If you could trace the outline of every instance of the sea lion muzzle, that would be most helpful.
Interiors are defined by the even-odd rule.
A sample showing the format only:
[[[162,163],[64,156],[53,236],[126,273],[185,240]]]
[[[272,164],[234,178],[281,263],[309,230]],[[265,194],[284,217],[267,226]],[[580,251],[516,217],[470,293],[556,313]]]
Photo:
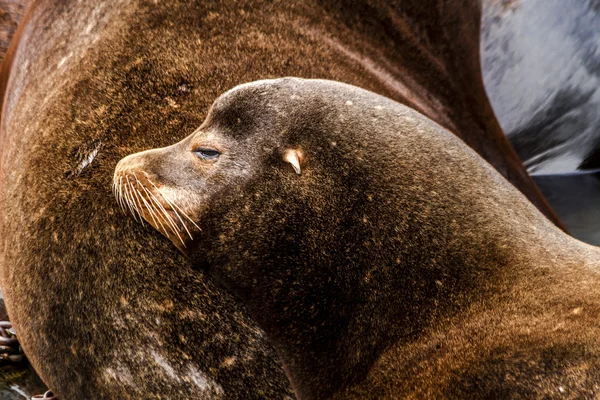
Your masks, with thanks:
[[[119,204],[123,210],[129,210],[137,220],[139,216],[140,222],[146,221],[175,244],[181,251],[185,252],[186,243],[193,238],[192,232],[195,228],[201,230],[182,208],[172,199],[154,174],[147,172],[151,167],[151,161],[161,149],[138,153],[125,157],[117,165],[113,179],[113,192]]]

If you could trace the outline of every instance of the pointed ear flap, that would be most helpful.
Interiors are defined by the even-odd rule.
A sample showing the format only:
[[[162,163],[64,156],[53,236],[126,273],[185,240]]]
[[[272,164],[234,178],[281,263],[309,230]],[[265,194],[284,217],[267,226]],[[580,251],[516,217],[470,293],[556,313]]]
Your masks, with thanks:
[[[301,170],[300,163],[303,159],[303,155],[301,151],[297,149],[288,149],[284,152],[283,159],[284,161],[290,163],[294,169],[297,174],[297,175],[301,175]]]

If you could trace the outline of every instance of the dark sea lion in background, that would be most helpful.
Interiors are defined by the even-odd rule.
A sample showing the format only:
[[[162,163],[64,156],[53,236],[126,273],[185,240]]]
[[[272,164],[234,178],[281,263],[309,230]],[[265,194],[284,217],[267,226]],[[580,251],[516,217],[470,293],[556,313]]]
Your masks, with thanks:
[[[371,92],[337,82],[288,78],[241,85],[217,99],[197,132],[174,145],[128,156],[117,165],[114,178],[116,197],[182,248],[194,264],[206,270],[237,296],[274,344],[299,399],[496,398],[594,398],[600,395],[600,250],[570,237],[547,220],[527,199],[486,162],[452,134],[416,111]]]
[[[3,98],[0,137],[0,269],[9,314],[28,358],[50,388],[62,398],[190,398],[209,397],[280,398],[289,394],[289,385],[261,331],[228,294],[194,270],[159,233],[130,221],[115,205],[110,191],[114,166],[123,156],[149,148],[165,146],[186,136],[199,125],[212,101],[225,89],[255,79],[290,75],[325,78],[353,83],[411,106],[461,137],[483,155],[552,218],[552,214],[504,138],[485,96],[479,64],[480,5],[478,1],[292,1],[275,3],[259,1],[172,1],[166,2],[115,0],[89,2],[37,0],[24,18],[4,62],[0,76]]]

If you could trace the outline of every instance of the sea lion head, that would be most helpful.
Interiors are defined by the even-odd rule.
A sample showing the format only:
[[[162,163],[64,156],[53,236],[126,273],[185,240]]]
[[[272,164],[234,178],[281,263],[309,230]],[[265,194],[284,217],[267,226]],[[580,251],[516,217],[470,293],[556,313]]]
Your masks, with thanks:
[[[260,181],[260,175],[278,170],[290,179],[301,174],[301,163],[305,160],[302,148],[288,139],[285,126],[278,127],[279,115],[290,111],[270,101],[283,94],[276,81],[259,81],[237,87],[221,96],[213,105],[204,123],[188,137],[172,146],[149,150],[127,156],[118,163],[114,176],[113,185],[114,192],[121,206],[147,222],[169,239],[185,254],[189,254],[189,246],[203,231],[202,225],[206,213],[213,215],[220,213],[214,206],[224,196],[236,195],[232,198],[243,203],[250,194],[239,189],[252,181]],[[284,79],[286,86],[297,79]],[[272,136],[272,131],[278,131],[280,135]]]

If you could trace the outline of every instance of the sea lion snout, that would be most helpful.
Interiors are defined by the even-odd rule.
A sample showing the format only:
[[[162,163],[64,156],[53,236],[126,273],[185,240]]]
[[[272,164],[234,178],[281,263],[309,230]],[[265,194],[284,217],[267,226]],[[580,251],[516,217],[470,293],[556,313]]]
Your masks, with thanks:
[[[281,159],[285,164],[285,170],[300,175],[304,172],[305,150],[295,145],[289,146],[284,137],[273,140],[269,135],[273,128],[267,124],[277,120],[271,115],[266,116],[264,107],[255,107],[254,113],[239,113],[235,106],[240,102],[239,95],[254,98],[244,91],[236,91],[217,100],[205,122],[193,133],[179,142],[167,147],[148,150],[127,156],[117,164],[113,179],[114,193],[122,208],[128,210],[139,220],[144,220],[173,242],[181,251],[187,254],[196,238],[193,231],[201,231],[197,224],[202,219],[202,225],[219,225],[218,218],[208,224],[206,216],[215,214],[207,211],[222,201],[242,204],[246,202],[245,196],[239,194],[243,187],[264,174],[269,174],[281,166]],[[235,205],[229,204],[222,209]],[[278,179],[276,174],[271,178]]]
[[[192,238],[194,230],[200,230],[194,222],[177,202],[161,174],[165,161],[169,159],[169,148],[153,149],[130,155],[124,158],[117,164],[113,178],[113,191],[122,209],[130,211],[136,219],[144,220],[173,242],[184,254],[186,245]]]

